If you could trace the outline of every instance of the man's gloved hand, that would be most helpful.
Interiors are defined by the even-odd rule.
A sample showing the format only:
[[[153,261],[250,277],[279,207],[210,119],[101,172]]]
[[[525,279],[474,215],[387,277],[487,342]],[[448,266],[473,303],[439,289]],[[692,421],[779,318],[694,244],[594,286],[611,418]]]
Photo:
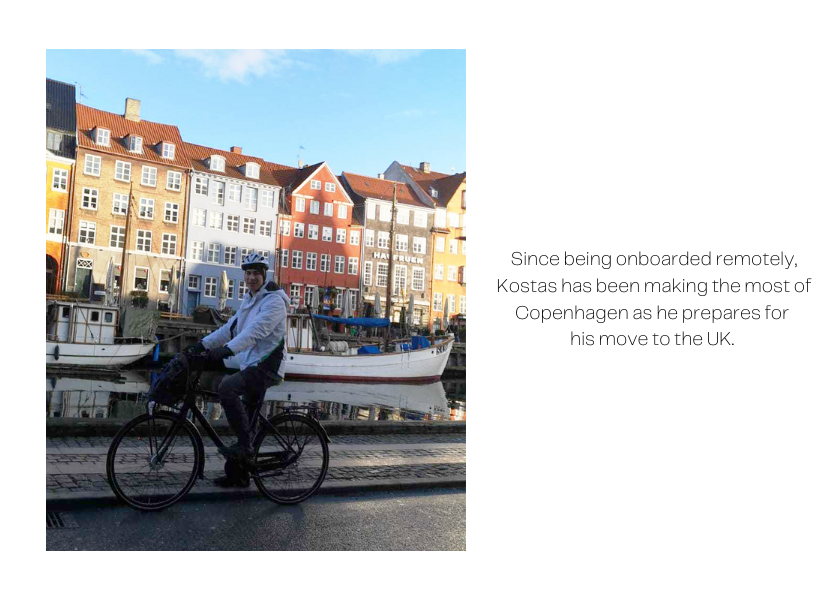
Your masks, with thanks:
[[[208,358],[212,361],[220,361],[227,357],[232,356],[234,353],[227,346],[223,346],[214,349],[210,351]]]
[[[198,341],[198,343],[188,346],[185,351],[188,354],[201,354],[207,351],[202,343]]]

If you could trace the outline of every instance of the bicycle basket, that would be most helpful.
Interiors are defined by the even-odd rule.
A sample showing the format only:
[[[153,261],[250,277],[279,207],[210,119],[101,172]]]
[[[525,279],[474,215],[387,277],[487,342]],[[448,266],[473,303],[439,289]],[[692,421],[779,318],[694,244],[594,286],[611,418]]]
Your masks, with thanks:
[[[162,370],[156,377],[150,387],[148,398],[155,403],[171,407],[177,404],[181,399],[186,389],[189,372],[189,363],[187,357],[183,354],[177,354]]]

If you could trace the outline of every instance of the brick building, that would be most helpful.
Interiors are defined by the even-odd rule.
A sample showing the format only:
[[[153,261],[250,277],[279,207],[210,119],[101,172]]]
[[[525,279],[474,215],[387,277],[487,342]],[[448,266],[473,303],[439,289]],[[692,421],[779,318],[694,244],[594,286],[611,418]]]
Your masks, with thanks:
[[[64,255],[63,251],[66,240],[66,219],[74,176],[76,136],[75,86],[48,79],[46,83],[46,293],[50,294],[59,293]]]

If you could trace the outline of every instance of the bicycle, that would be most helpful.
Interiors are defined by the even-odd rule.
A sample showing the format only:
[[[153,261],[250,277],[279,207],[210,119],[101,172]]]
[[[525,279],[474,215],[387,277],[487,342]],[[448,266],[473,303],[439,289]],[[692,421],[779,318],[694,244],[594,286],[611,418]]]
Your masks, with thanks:
[[[217,398],[218,393],[197,387],[203,368],[203,361],[197,361],[200,366],[192,375],[187,369],[186,387],[178,402],[183,406],[172,412],[162,411],[150,400],[145,414],[132,419],[117,432],[109,448],[106,466],[108,483],[116,496],[135,509],[147,511],[161,510],[174,504],[186,495],[199,478],[204,478],[205,456],[203,442],[198,429],[189,417],[191,411],[218,449],[225,446],[216,431],[196,405],[196,397]],[[284,408],[282,413],[269,418],[262,415],[263,396],[256,404],[247,407],[250,419],[249,430],[254,439],[255,459],[254,467],[247,470],[262,494],[279,505],[297,504],[315,494],[325,479],[329,463],[329,438],[323,427],[312,415],[313,408]]]

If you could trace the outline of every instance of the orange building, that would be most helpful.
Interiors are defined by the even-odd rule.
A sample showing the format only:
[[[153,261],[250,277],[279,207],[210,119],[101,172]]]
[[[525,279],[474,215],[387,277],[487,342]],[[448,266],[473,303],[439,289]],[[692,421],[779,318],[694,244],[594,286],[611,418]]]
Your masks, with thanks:
[[[47,78],[46,83],[46,293],[54,294],[59,292],[67,231],[66,221],[74,176],[76,135],[75,100],[75,86]]]

